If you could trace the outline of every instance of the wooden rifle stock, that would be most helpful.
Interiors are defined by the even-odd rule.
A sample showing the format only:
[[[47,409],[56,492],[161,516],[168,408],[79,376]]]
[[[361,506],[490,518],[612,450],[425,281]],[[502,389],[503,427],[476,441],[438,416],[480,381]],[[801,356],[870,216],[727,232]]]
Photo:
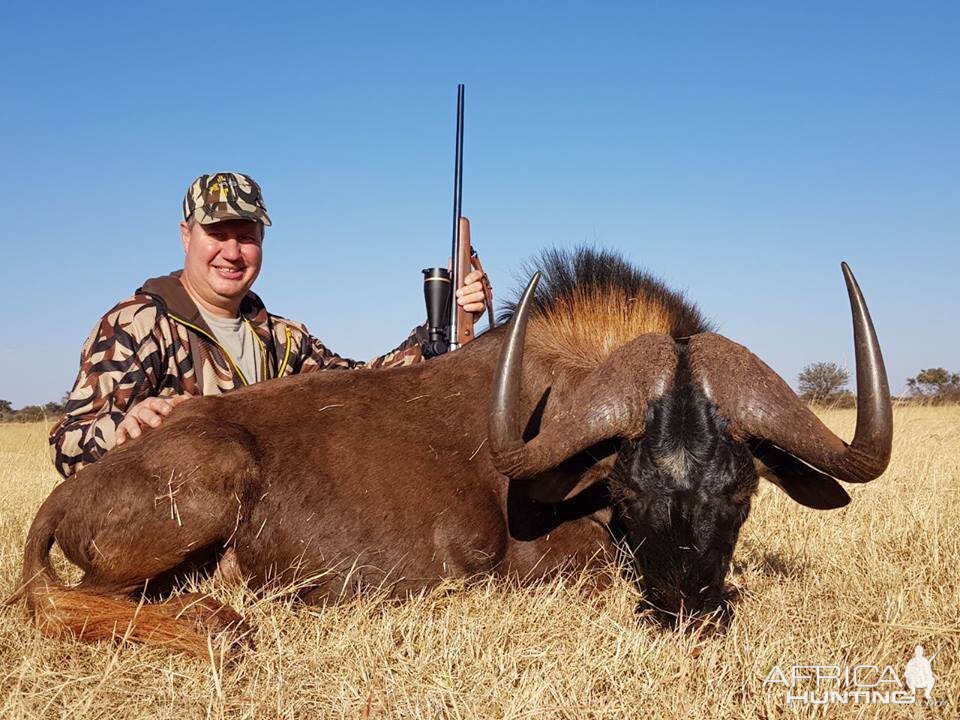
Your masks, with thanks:
[[[466,277],[472,269],[472,251],[470,239],[470,227],[469,220],[462,215],[459,219],[459,244],[458,251],[459,261],[456,265],[458,269],[458,275],[454,283],[455,292],[464,286]],[[458,337],[452,341],[462,346],[474,339],[474,319],[472,314],[464,310],[461,306],[457,305],[457,320],[456,325],[458,332]]]
[[[472,247],[469,220],[462,215],[459,219],[459,233],[460,243],[458,251],[459,260],[458,267],[458,276],[454,285],[455,291],[465,286],[465,277],[473,270],[479,270],[482,274],[481,281],[485,294],[485,302],[490,328],[495,327],[495,322],[492,303],[492,289],[488,278],[483,269],[476,251]],[[462,346],[475,338],[475,316],[458,305],[457,310],[458,344]]]

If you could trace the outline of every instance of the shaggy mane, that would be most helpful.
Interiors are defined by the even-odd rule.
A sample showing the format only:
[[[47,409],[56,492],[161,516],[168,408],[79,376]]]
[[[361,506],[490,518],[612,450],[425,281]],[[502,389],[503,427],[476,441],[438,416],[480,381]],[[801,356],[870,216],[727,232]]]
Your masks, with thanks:
[[[695,305],[651,275],[636,268],[615,252],[582,247],[574,250],[546,250],[523,266],[522,277],[529,278],[537,270],[542,272],[528,333],[528,348],[547,363],[574,372],[593,369],[614,350],[639,335],[650,333],[666,334],[676,338],[713,330]],[[511,318],[522,291],[522,287],[500,315],[501,322]]]

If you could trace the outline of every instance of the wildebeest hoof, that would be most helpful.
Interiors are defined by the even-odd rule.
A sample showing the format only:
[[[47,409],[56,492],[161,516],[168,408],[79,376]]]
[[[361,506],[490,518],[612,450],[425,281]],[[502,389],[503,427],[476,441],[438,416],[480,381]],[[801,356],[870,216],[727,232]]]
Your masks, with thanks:
[[[237,558],[235,550],[231,545],[223,554],[219,559],[213,576],[214,582],[218,582],[232,586],[239,586],[244,584],[244,577]]]

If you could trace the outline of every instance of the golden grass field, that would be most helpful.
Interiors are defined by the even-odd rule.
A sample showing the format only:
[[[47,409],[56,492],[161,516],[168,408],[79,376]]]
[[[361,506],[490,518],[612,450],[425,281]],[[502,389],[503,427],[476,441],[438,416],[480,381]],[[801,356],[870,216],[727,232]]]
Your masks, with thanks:
[[[892,463],[883,477],[865,486],[846,486],[854,501],[843,510],[826,513],[800,508],[771,485],[763,484],[741,537],[730,580],[740,591],[736,617],[725,633],[709,637],[657,631],[636,620],[637,590],[624,580],[601,592],[585,592],[583,577],[522,589],[487,580],[452,585],[398,604],[373,597],[336,607],[310,608],[207,582],[202,587],[239,609],[256,628],[256,645],[233,664],[205,661],[121,642],[92,645],[45,638],[28,624],[22,603],[0,609],[0,718],[573,718],[960,717],[960,407],[905,407],[895,410],[896,432]],[[893,665],[900,676],[918,641],[935,653],[935,706],[833,705],[829,707],[786,705],[784,686],[762,683],[774,665]],[[0,595],[17,586],[24,538],[37,507],[59,479],[47,457],[44,425],[0,425]],[[845,438],[852,437],[854,411],[823,412],[824,420]]]

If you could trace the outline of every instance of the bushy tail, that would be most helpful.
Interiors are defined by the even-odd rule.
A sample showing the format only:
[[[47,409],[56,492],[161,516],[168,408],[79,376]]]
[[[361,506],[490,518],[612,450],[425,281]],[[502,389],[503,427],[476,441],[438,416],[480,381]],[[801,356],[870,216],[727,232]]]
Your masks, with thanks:
[[[57,528],[62,520],[75,484],[71,479],[54,490],[41,507],[29,531],[24,552],[23,583],[10,601],[23,597],[36,624],[44,634],[55,637],[71,635],[87,642],[115,638],[129,639],[152,645],[163,645],[174,651],[181,651],[202,657],[209,657],[207,635],[197,630],[193,622],[183,616],[183,606],[172,603],[175,607],[165,607],[169,603],[145,604],[79,587],[72,588],[65,586],[52,567],[49,556]]]

